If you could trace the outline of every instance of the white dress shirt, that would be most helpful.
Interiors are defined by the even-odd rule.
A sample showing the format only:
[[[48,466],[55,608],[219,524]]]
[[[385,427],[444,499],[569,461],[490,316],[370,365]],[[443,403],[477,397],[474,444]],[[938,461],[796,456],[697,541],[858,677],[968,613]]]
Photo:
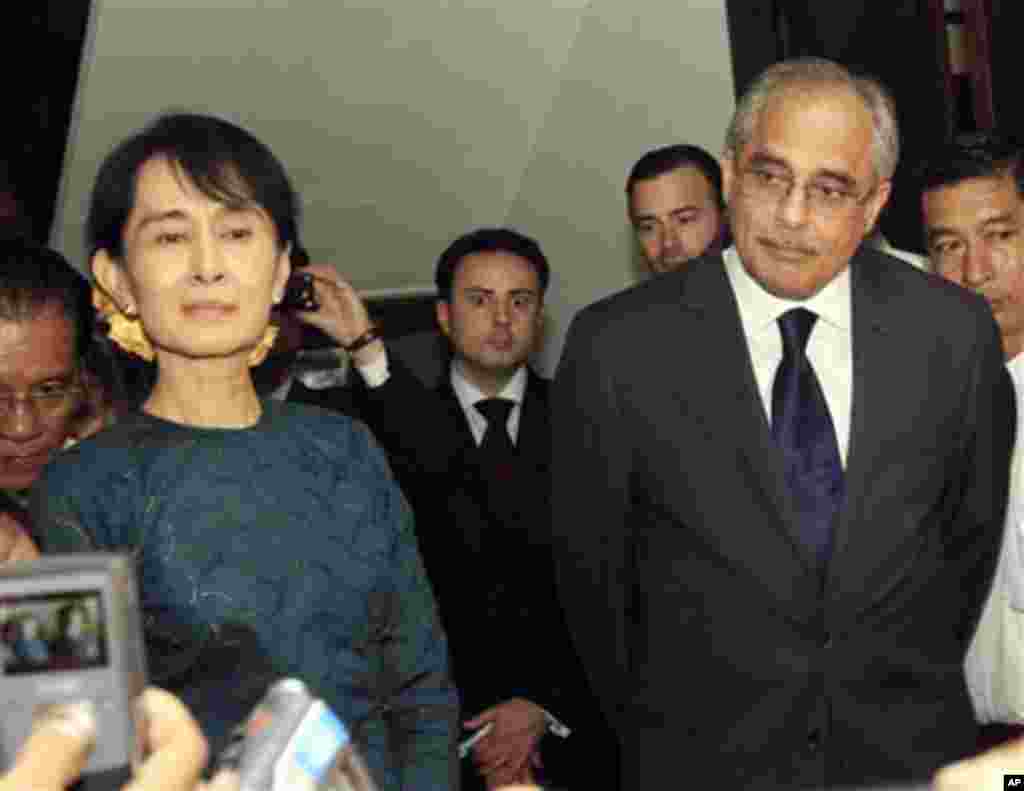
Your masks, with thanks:
[[[980,634],[990,629],[1001,630],[997,650],[1024,651],[1024,645],[1018,642],[1019,628],[1011,630],[1010,623],[1024,620],[1024,432],[1024,354],[1020,354],[1007,363],[1016,395],[1017,417],[1017,433],[1011,461],[1008,501],[1002,546],[995,576],[979,629]],[[1009,693],[1001,688],[1007,671],[1002,656],[986,654],[994,646],[991,640],[974,640],[969,648],[965,662],[965,674],[970,695],[979,722],[1020,722],[1019,713],[1010,701],[1002,698]],[[1009,671],[1015,670],[1023,662],[1010,660]]]
[[[740,316],[765,414],[771,423],[772,391],[776,372],[783,356],[783,342],[777,319],[793,307],[805,307],[818,315],[807,344],[806,353],[820,383],[833,421],[841,462],[845,469],[849,442],[852,390],[852,338],[850,273],[847,267],[815,295],[804,301],[782,299],[765,291],[746,271],[734,246],[723,253],[726,272],[738,302]]]
[[[348,376],[351,365],[349,355],[336,348],[326,348],[313,350],[300,350],[289,371],[287,378],[273,391],[269,394],[269,398],[280,401],[286,400],[294,382],[298,381],[311,390],[320,390],[345,386],[348,380]]]
[[[1016,572],[1007,580],[1010,587],[1011,604],[1016,610],[1024,612],[1024,533],[1024,408],[1024,354],[1020,354],[1007,363],[1016,395],[1017,417],[1017,430],[1014,450],[1011,461],[1011,472],[1004,543],[1008,545],[1003,554]]]
[[[457,398],[465,414],[476,443],[480,445],[487,427],[487,419],[473,406],[479,401],[490,397],[463,376],[457,359],[451,366],[451,382]],[[527,369],[523,364],[495,397],[513,401],[514,405],[510,412],[506,428],[513,444],[517,442],[522,403],[527,385]]]

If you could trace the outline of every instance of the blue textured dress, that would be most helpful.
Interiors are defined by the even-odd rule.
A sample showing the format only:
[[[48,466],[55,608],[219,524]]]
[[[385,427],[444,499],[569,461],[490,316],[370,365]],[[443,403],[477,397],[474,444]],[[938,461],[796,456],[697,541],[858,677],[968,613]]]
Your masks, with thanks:
[[[382,454],[363,425],[343,416],[295,404],[264,401],[261,421],[247,429],[197,429],[138,413],[60,455],[48,466],[32,499],[36,538],[46,552],[125,548],[136,554],[146,624],[169,619],[181,624],[201,643],[229,623],[249,629],[277,673],[299,676],[328,702],[355,732],[381,788],[439,789],[450,787],[458,702],[448,674],[446,644],[416,546],[411,515]],[[200,695],[183,694],[214,743],[239,716],[227,689],[221,696],[207,686]]]

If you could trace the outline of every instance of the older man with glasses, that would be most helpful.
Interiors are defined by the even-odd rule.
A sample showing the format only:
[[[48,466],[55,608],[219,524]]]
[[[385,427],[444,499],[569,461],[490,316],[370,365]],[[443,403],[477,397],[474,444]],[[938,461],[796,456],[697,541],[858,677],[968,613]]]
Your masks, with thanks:
[[[888,197],[899,151],[894,106],[880,85],[826,60],[804,59],[775,64],[755,81],[740,101],[728,132],[722,166],[734,246],[583,310],[570,328],[553,396],[553,524],[561,599],[584,665],[622,743],[623,788],[640,788],[677,774],[680,764],[706,785],[766,789],[846,786],[921,780],[974,748],[977,729],[961,668],[995,568],[1002,530],[1015,409],[997,328],[983,299],[863,245]]]
[[[32,557],[37,553],[27,530],[26,496],[52,455],[70,441],[94,430],[102,421],[97,381],[86,370],[85,360],[92,347],[93,310],[91,305],[89,284],[63,257],[54,251],[19,240],[1,240],[0,245],[0,498],[0,561]]]

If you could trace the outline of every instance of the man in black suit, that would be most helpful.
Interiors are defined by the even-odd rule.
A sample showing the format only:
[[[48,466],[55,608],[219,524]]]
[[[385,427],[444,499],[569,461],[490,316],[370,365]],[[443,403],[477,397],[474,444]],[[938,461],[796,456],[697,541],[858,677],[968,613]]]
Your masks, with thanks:
[[[331,267],[312,267],[322,310],[305,316],[352,351],[354,366],[367,385],[357,400],[358,410],[388,452],[396,475],[414,510],[421,550],[449,639],[454,673],[469,731],[491,727],[464,763],[464,787],[492,787],[544,778],[562,787],[615,787],[614,744],[584,682],[555,597],[549,533],[550,422],[548,412],[548,383],[526,365],[541,336],[543,298],[549,279],[549,264],[536,242],[511,229],[484,228],[459,237],[441,254],[436,271],[438,324],[452,346],[450,374],[437,389],[428,389],[380,340],[358,295]]]
[[[722,787],[775,788],[822,787],[920,779],[973,749],[977,730],[962,671],[964,655],[990,584],[1000,545],[1015,416],[998,330],[985,303],[977,296],[861,245],[888,197],[899,148],[894,109],[880,86],[827,61],[809,59],[775,64],[754,83],[736,108],[722,164],[734,247],[588,307],[573,320],[553,390],[553,539],[560,595],[581,659],[622,743],[623,787],[642,788],[686,764],[688,773]]]

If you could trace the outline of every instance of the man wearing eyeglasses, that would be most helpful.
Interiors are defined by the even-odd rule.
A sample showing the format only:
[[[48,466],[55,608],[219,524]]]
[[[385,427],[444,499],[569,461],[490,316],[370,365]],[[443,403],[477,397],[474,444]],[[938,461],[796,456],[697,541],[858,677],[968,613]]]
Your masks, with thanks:
[[[734,247],[586,308],[571,325],[553,391],[553,523],[561,600],[586,670],[622,741],[622,787],[645,788],[685,763],[692,774],[717,786],[768,789],[870,785],[925,780],[940,766],[971,752],[978,734],[961,667],[998,558],[1015,417],[998,331],[983,300],[862,244],[889,196],[899,148],[894,108],[881,86],[826,60],[803,59],[776,64],[756,79],[740,101],[727,134],[722,166]]]
[[[25,497],[51,456],[67,442],[94,428],[94,401],[86,396],[82,359],[91,343],[92,311],[88,282],[54,251],[17,240],[1,240],[0,245],[0,562],[36,556],[35,547],[28,535]]]

